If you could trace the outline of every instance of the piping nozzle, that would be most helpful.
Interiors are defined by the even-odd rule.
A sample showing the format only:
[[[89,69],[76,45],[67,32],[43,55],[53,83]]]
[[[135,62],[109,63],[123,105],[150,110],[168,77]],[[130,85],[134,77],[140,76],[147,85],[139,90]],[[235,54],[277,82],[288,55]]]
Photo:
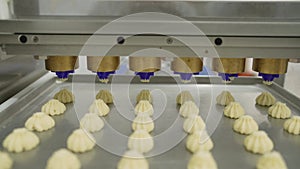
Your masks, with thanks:
[[[244,72],[245,67],[245,63],[246,59],[244,58],[214,58],[212,63],[213,69],[214,71],[218,72],[218,75],[223,79],[221,80],[225,83],[231,83],[232,80],[234,80],[234,78],[238,77],[238,74]]]
[[[161,67],[161,58],[159,57],[135,57],[131,56],[132,57],[129,57],[129,69],[135,72],[135,75],[137,75],[140,77],[140,81],[143,82],[150,82],[150,79],[153,75],[154,77],[154,72],[159,71]]]
[[[197,57],[180,57],[174,59],[171,64],[171,70],[174,71],[174,74],[179,74],[182,82],[184,83],[188,83],[190,82],[193,75],[197,75],[202,71],[203,65],[201,58]]]
[[[57,78],[62,82],[67,80],[69,75],[69,74],[74,73],[74,70],[78,68],[78,63],[77,61],[78,57],[76,56],[47,56],[46,60],[45,61],[45,65],[46,69],[52,72],[56,73]]]
[[[118,56],[87,56],[87,60],[88,70],[89,70],[97,74],[98,77],[100,82],[103,83],[108,83],[109,81],[109,76],[113,74],[115,74],[115,72],[118,68],[120,63],[120,57]]]
[[[274,79],[279,77],[280,74],[284,74],[287,72],[287,68],[289,59],[274,59],[270,58],[266,59],[260,59],[258,58],[253,60],[253,65],[252,69],[257,72],[259,72],[259,76],[261,76],[263,80],[263,83],[267,85],[271,85],[272,84]]]

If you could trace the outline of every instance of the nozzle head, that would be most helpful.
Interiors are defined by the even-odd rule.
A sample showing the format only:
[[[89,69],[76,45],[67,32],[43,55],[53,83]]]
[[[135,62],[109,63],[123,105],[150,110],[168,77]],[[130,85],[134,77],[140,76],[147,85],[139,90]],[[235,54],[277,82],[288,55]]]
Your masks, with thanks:
[[[224,82],[229,83],[236,77],[238,77],[238,74],[236,73],[231,74],[229,73],[218,73],[218,74],[222,79]]]
[[[57,71],[55,72],[58,78],[64,80],[68,79],[68,77],[70,73],[74,73],[74,70],[71,70],[67,71]]]
[[[259,76],[262,76],[263,80],[263,83],[267,85],[271,85],[272,84],[274,79],[277,78],[279,78],[279,74],[271,74],[259,73]]]
[[[108,83],[109,79],[108,81],[109,74],[110,75],[115,73],[115,71],[110,71],[108,72],[97,72],[97,76],[98,76],[100,82],[104,83]]]
[[[139,76],[142,83],[143,82],[150,82],[151,75],[152,76],[154,76],[154,72],[136,72],[135,74]]]
[[[191,73],[186,73],[178,72],[174,72],[174,74],[179,74],[182,81],[182,82],[187,83],[191,81],[192,75],[199,75],[199,72]]]

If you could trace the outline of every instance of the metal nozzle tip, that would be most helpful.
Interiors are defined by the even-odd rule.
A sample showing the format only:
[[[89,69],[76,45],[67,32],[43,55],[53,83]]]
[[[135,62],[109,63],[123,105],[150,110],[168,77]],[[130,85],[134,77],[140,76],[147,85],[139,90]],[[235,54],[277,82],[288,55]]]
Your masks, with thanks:
[[[222,82],[226,84],[230,84],[232,82],[230,80],[226,81],[228,80],[222,80]]]
[[[140,81],[144,83],[149,83],[150,81],[150,79],[141,79]]]
[[[263,81],[263,84],[268,85],[272,85],[273,83],[273,81]]]
[[[68,80],[68,78],[57,78],[56,80],[56,84],[57,82],[59,84],[64,82]]]
[[[229,77],[230,81],[234,80],[236,78],[234,77]]]
[[[190,80],[181,79],[181,82],[186,83],[190,83],[192,81]]]
[[[108,83],[109,81],[109,79],[100,79],[98,80],[102,83]]]

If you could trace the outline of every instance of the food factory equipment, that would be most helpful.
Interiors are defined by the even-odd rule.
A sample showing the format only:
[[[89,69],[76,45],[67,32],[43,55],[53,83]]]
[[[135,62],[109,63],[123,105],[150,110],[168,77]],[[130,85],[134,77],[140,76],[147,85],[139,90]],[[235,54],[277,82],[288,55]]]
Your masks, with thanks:
[[[210,95],[210,87],[200,84],[210,84],[210,79],[219,84],[233,82],[227,86],[231,90],[239,90],[247,92],[252,96],[263,90],[271,91],[280,100],[289,100],[289,104],[294,112],[299,111],[299,99],[288,92],[277,84],[271,85],[276,78],[283,77],[287,71],[289,59],[299,62],[300,54],[300,1],[270,0],[258,0],[254,1],[238,0],[227,1],[219,0],[181,0],[177,1],[163,0],[148,1],[138,0],[134,1],[128,0],[121,1],[97,0],[74,1],[64,0],[49,1],[37,0],[0,0],[0,104],[0,125],[15,114],[30,113],[34,110],[39,111],[37,107],[52,96],[54,91],[63,86],[72,89],[72,81],[85,84],[78,88],[76,98],[86,97],[89,90],[93,86],[84,80],[92,79],[90,75],[79,75],[76,79],[76,69],[86,66],[88,70],[97,75],[101,83],[96,80],[96,89],[103,87],[110,89],[109,76],[126,81],[136,75],[140,77],[131,81],[137,89],[142,90],[146,86],[154,90],[159,84],[167,83],[161,90],[172,96],[165,95],[169,99],[174,100],[177,89],[172,79],[179,75],[186,89],[190,87],[188,83],[194,76],[200,91],[206,96]],[[232,151],[228,150],[216,152],[216,160],[222,163],[224,169],[245,167],[243,168],[254,168],[240,158],[246,156],[250,162],[253,158],[241,153],[239,149],[234,152],[232,156],[221,157],[222,153]],[[171,167],[175,169],[186,167],[180,163],[190,154],[179,155],[169,158],[170,153],[179,153],[178,147],[175,152],[171,150],[160,158],[166,161],[173,160],[177,168],[169,163],[162,164],[150,161],[157,169]],[[245,71],[245,63],[247,58],[253,58],[253,70],[259,73],[259,77],[253,78],[238,78],[239,74]],[[128,57],[128,69],[135,75],[125,76],[114,75],[120,66],[122,57]],[[286,148],[291,152],[288,160],[295,160],[298,148],[290,148],[277,135],[273,137],[279,144],[279,150]],[[132,54],[147,48],[171,52],[172,56],[153,55],[146,53]],[[161,64],[167,60],[163,57],[168,57],[170,76],[157,76],[162,68]],[[23,167],[32,168],[35,161],[34,157],[45,161],[46,157],[35,154],[28,156],[30,163],[22,162]],[[105,168],[114,168],[110,164],[110,159],[117,160],[116,156],[110,157],[106,151],[101,151]],[[212,68],[216,76],[197,76],[206,67]],[[65,137],[61,131],[68,132],[68,127],[58,124],[59,129],[50,134]],[[240,139],[226,136],[222,137],[218,135],[227,132],[219,131],[215,136],[218,140],[229,139],[233,142]],[[8,124],[6,129],[10,129],[23,122],[23,116],[18,116],[18,122]],[[246,107],[252,112],[265,110],[259,107]],[[206,106],[212,103],[202,98],[200,106]],[[236,148],[224,142],[217,142],[225,148]],[[79,58],[87,56],[86,65],[78,62]],[[120,96],[127,94],[120,89],[116,89],[116,93]],[[265,116],[260,115],[262,123],[269,120]],[[170,114],[177,111],[175,107],[167,110]],[[237,92],[238,97],[242,100],[247,97]],[[126,127],[122,126],[118,128],[128,134]],[[234,158],[240,166],[228,161]],[[65,83],[56,84],[56,77]],[[52,146],[42,144],[47,151]],[[67,117],[74,120],[75,118],[68,113]],[[161,124],[167,125],[169,121],[167,120]],[[142,86],[139,81],[148,83]],[[222,111],[218,106],[215,112]],[[94,167],[97,161],[89,165]],[[222,125],[232,123],[225,121]],[[271,128],[266,130],[275,133]],[[3,126],[2,130],[8,133]],[[4,140],[1,134],[0,141]],[[226,130],[226,125],[221,127]],[[294,166],[300,165],[295,162]],[[112,110],[117,111],[113,106]],[[289,154],[286,150],[285,155]]]
[[[229,82],[235,78],[236,77],[238,77],[238,73],[244,72],[245,66],[245,59],[243,58],[222,58],[220,59],[216,58],[218,59],[213,59],[213,70],[217,72],[218,72],[219,76],[221,76],[223,81],[225,82]]]
[[[48,56],[46,60],[45,61],[45,65],[46,69],[52,72],[55,72],[58,78],[64,80],[68,79],[68,75],[71,73],[74,73],[74,71],[77,67],[78,68],[77,56]]]
[[[118,56],[89,56],[88,55],[87,60],[88,69],[92,71],[93,72],[97,73],[98,76],[100,81],[107,84],[109,75],[114,74],[117,69],[118,69],[120,62],[120,57]]]
[[[196,57],[178,57],[180,58],[176,58],[172,61],[171,68],[174,72],[175,74],[179,74],[183,82],[188,82],[191,80],[192,76],[192,75],[196,75],[200,72],[202,71],[203,63],[201,59]]]
[[[259,76],[262,76],[263,80],[264,83],[269,84],[273,81],[274,78],[278,78],[280,74],[284,74],[287,72],[288,60],[289,59],[275,59],[269,58],[267,59],[254,59],[253,64],[253,70],[259,72]]]
[[[102,82],[107,82],[107,77],[115,71],[119,65],[118,56],[129,56],[135,51],[143,49],[147,46],[172,52],[179,57],[172,62],[171,69],[182,77],[182,81],[188,81],[192,74],[196,74],[202,70],[202,62],[198,59],[188,62],[193,58],[183,59],[186,55],[201,58],[222,58],[213,60],[212,68],[220,75],[225,82],[229,82],[240,73],[244,71],[245,58],[254,58],[253,70],[258,71],[264,82],[269,84],[281,74],[286,73],[287,59],[298,58],[297,53],[299,49],[297,12],[298,2],[270,1],[247,2],[243,1],[227,2],[198,1],[180,2],[161,1],[154,3],[150,1],[144,2],[133,2],[127,1],[119,2],[97,1],[91,0],[86,3],[75,2],[71,4],[66,1],[47,2],[36,0],[31,0],[31,6],[24,5],[21,0],[7,1],[9,14],[5,14],[6,19],[1,20],[1,50],[6,55],[24,55],[47,56],[46,63],[46,69],[56,73],[59,78],[64,79],[77,68],[78,64],[73,56],[88,56],[88,70],[97,73]],[[97,32],[102,26],[123,16],[143,12],[166,12],[187,20],[202,31],[202,35],[198,35],[193,32],[186,32],[176,27],[181,21],[171,22],[166,21],[162,18],[155,21],[155,16],[147,18],[132,17],[124,23],[130,29],[130,24],[147,28],[150,21],[153,27],[166,26],[171,28],[162,36],[154,34],[150,36],[146,33],[135,37],[135,32],[120,28],[115,28],[108,32]],[[160,69],[158,58],[145,64],[144,61],[153,57],[139,55],[148,59],[130,57],[129,68],[142,78],[142,81],[148,81],[150,76]],[[96,35],[105,40],[113,47],[101,61],[105,62],[96,70],[96,56],[100,56],[98,50],[93,50],[100,46],[108,45],[101,42],[89,45],[87,50],[81,49],[91,35]],[[191,44],[198,50],[205,50],[202,52],[198,52],[199,56],[187,49],[186,44],[178,43],[178,36],[183,37],[190,41],[196,37],[206,35],[211,44],[203,44],[195,42]],[[139,67],[135,65],[146,65],[155,66],[149,70],[137,70],[144,66]],[[178,66],[179,60],[183,61],[190,70],[182,70],[184,66]],[[109,11],[105,8],[115,6],[120,10]],[[65,56],[58,60],[58,56]],[[89,10],[97,7],[98,10]],[[265,7],[269,10],[265,10],[260,7]],[[272,64],[271,68],[266,63]]]
[[[131,57],[133,56],[129,57],[129,62],[130,70],[134,71],[136,75],[140,76],[141,81],[144,82],[148,82],[150,81],[150,77],[153,76],[156,71],[160,70],[161,64],[161,59],[158,57]]]

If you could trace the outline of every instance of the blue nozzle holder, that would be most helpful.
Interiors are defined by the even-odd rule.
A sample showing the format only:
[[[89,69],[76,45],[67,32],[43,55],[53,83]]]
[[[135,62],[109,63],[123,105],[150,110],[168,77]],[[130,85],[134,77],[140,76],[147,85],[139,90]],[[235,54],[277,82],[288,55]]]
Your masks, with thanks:
[[[72,73],[74,73],[74,70],[71,70],[67,71],[59,71],[55,72],[58,78],[63,79],[67,79],[69,74]]]
[[[110,71],[108,72],[97,72],[97,75],[99,79],[108,79],[109,75],[113,74],[116,72],[114,71]]]
[[[139,76],[141,80],[149,80],[151,76],[154,76],[154,72],[136,72],[135,74]]]
[[[190,81],[192,77],[192,75],[199,75],[199,72],[193,73],[186,73],[178,72],[174,72],[174,74],[179,74],[182,80],[186,81]]]
[[[278,78],[279,76],[279,74],[271,74],[259,73],[259,76],[262,76],[263,80],[266,81],[272,81],[275,79],[273,78]]]

